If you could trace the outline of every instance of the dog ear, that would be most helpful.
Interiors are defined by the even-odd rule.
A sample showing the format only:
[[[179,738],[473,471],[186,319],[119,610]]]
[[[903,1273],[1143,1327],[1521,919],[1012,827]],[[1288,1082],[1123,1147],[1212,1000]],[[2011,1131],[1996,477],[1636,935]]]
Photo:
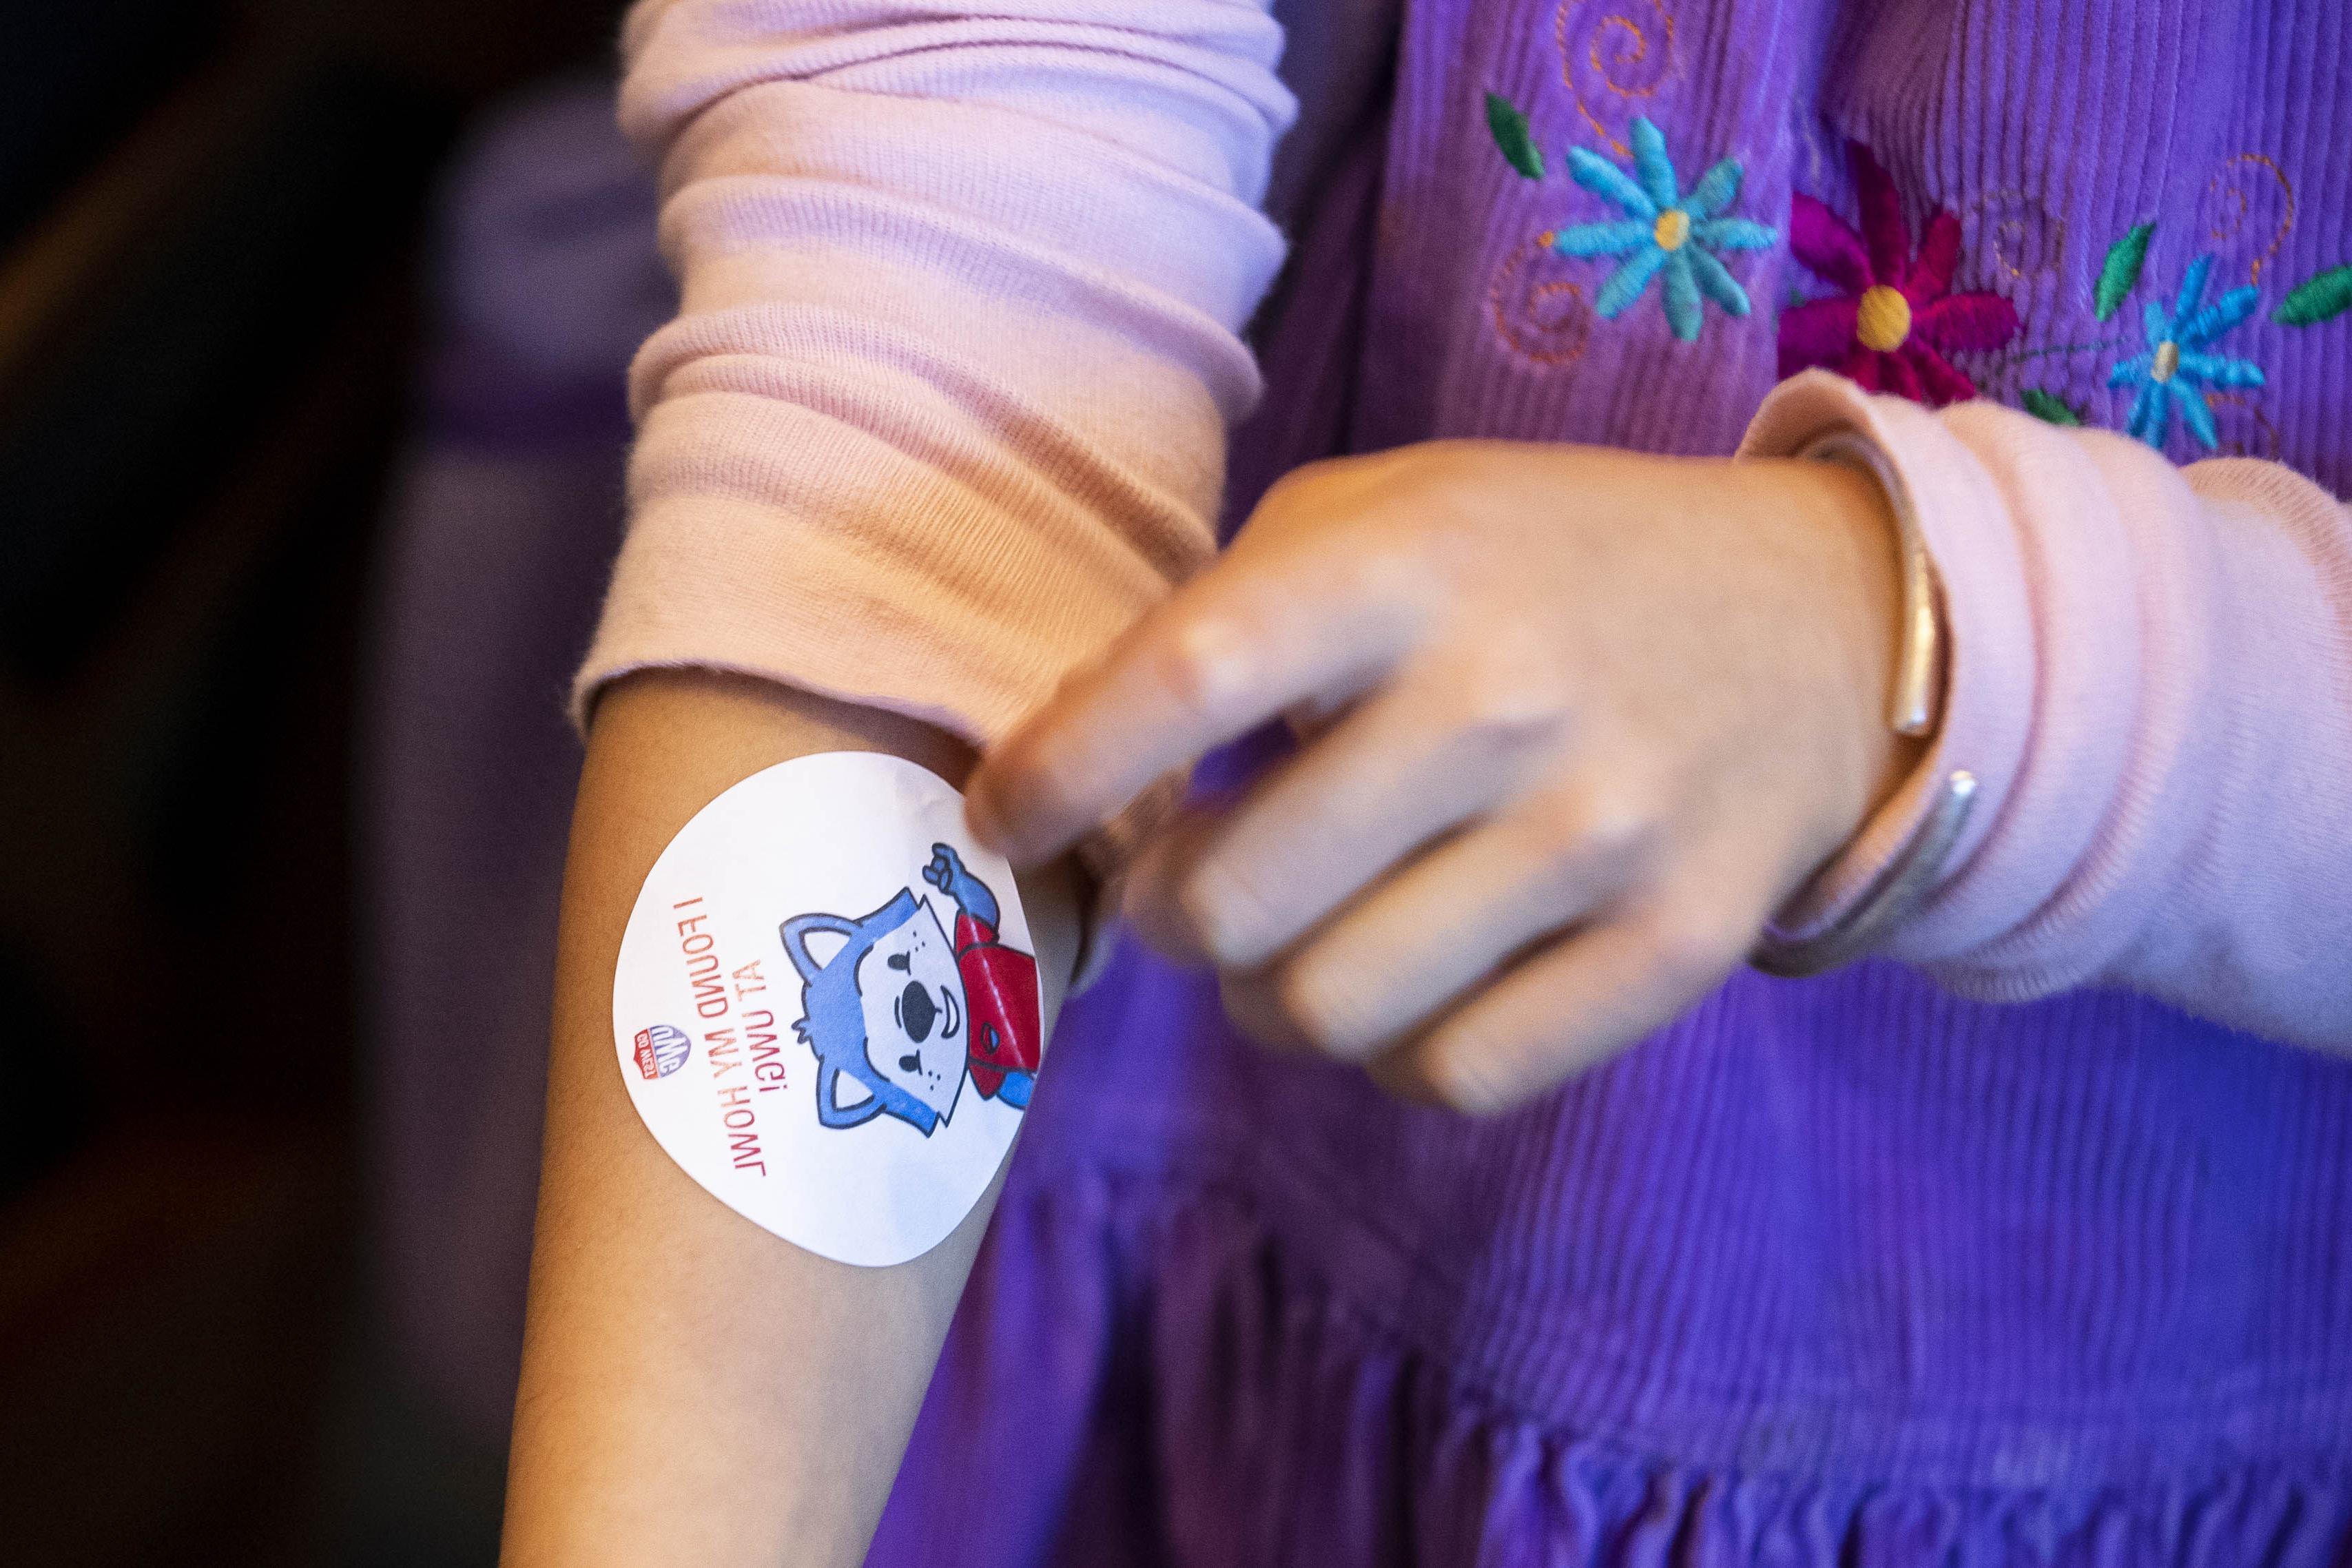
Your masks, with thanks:
[[[783,922],[780,928],[780,935],[786,952],[804,983],[814,982],[824,968],[824,963],[816,960],[806,943],[811,935],[830,934],[840,936],[845,942],[856,936],[858,928],[856,923],[833,915],[808,914],[795,917]]]
[[[868,1087],[866,1099],[845,1106],[840,1102],[839,1093],[843,1069],[833,1064],[826,1064],[821,1068],[816,1087],[818,1113],[821,1125],[832,1129],[853,1128],[869,1121],[882,1110],[882,1099]]]

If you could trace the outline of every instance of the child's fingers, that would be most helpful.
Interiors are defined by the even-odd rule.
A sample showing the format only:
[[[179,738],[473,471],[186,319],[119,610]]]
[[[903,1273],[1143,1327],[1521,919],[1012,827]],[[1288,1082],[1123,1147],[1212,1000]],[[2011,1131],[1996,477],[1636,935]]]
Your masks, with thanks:
[[[1654,846],[1654,834],[1610,817],[1588,794],[1562,791],[1538,797],[1429,851],[1335,918],[1272,969],[1265,981],[1291,1036],[1342,1060],[1364,1061],[1415,1031],[1520,952],[1612,905],[1636,882]]]
[[[1272,957],[1422,846],[1510,798],[1535,765],[1559,750],[1568,721],[1557,706],[1486,701],[1476,682],[1450,668],[1423,664],[1368,699],[1242,801],[1190,858],[1161,862],[1154,870],[1172,882],[1155,890],[1190,934],[1189,946],[1225,967],[1251,968]]]
[[[1143,843],[1127,867],[1121,913],[1139,940],[1166,957],[1187,965],[1206,965],[1210,956],[1199,948],[1196,934],[1172,895],[1182,883],[1182,868],[1190,866],[1219,827],[1220,811],[1188,805],[1174,813]]]
[[[1391,665],[1406,642],[1407,625],[1400,607],[1370,592],[1335,531],[1283,548],[1229,556],[1148,616],[1101,664],[1072,677],[1042,710],[984,758],[968,790],[972,830],[1019,865],[1039,861],[1058,853],[1156,780],[1302,702],[1338,704],[1370,687]]]
[[[1602,1061],[1663,1026],[1717,984],[1737,963],[1753,932],[1732,936],[1708,917],[1683,915],[1654,906],[1636,914],[1587,927],[1540,951],[1481,990],[1421,1036],[1368,1064],[1374,1079],[1402,1097],[1436,1102],[1475,1114],[1504,1110]]]

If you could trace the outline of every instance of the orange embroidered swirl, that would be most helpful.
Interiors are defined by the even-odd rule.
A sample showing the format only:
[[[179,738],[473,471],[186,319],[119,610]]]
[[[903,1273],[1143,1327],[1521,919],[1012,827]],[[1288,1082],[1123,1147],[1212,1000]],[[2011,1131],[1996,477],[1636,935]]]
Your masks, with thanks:
[[[2249,283],[2260,285],[2263,267],[2275,256],[2295,222],[2295,200],[2292,185],[2275,162],[2265,154],[2246,152],[2224,160],[2208,182],[2200,202],[2200,224],[2219,253],[2228,261],[2247,260]]]
[[[1552,274],[1555,267],[1565,267],[1538,237],[1517,247],[1496,268],[1488,290],[1488,314],[1493,331],[1507,350],[1534,364],[1549,368],[1575,363],[1587,351],[1593,314],[1582,287],[1574,279]]]
[[[1630,155],[1627,144],[1609,128],[1595,105],[1618,119],[1626,102],[1653,97],[1669,76],[1673,65],[1675,27],[1672,16],[1657,0],[1562,0],[1555,17],[1554,35],[1561,60],[1561,76],[1585,121],[1622,159]]]

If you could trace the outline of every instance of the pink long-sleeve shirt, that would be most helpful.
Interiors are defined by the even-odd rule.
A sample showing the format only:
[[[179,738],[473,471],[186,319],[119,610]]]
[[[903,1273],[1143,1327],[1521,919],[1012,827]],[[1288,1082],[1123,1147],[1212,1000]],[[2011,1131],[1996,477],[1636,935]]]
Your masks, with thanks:
[[[577,693],[650,665],[714,665],[929,719],[984,746],[1213,551],[1228,431],[1260,391],[1243,331],[1284,257],[1281,237],[1258,208],[1294,101],[1274,72],[1280,34],[1259,6],[1226,0],[1023,0],[980,16],[923,0],[646,0],[629,19],[624,126],[662,161],[664,246],[684,285],[682,311],[637,356],[630,531]],[[1977,776],[1977,807],[1927,898],[1886,948],[1969,996],[2019,1000],[2091,983],[2135,987],[2216,1019],[2301,1042],[2352,1046],[2352,518],[2320,488],[2277,463],[2218,459],[2179,469],[2145,446],[1971,401],[1938,415],[1815,372],[1782,384],[1756,415],[1747,450],[1791,454],[1832,429],[1865,435],[1907,491],[1941,583],[1952,647],[1944,714],[1928,762],[1790,917],[1797,928],[1828,918],[1915,830],[1927,787],[1954,767]]]

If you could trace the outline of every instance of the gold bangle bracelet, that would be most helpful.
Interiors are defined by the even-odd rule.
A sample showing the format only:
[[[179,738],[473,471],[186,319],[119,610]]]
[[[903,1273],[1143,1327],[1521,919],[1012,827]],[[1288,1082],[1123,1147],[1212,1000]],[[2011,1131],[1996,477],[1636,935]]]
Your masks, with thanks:
[[[1968,822],[1977,794],[1977,779],[1964,769],[1947,773],[1910,837],[1841,916],[1824,930],[1801,939],[1781,939],[1768,928],[1749,957],[1752,966],[1773,975],[1800,978],[1834,968],[1867,953],[1916,910],[1931,891]],[[1801,458],[1844,464],[1865,473],[1880,487],[1895,523],[1902,584],[1901,631],[1890,689],[1888,724],[1896,733],[1914,739],[1931,735],[1941,719],[1948,651],[1940,588],[1906,484],[1877,447],[1857,432],[1839,431],[1818,438],[1801,450]]]

